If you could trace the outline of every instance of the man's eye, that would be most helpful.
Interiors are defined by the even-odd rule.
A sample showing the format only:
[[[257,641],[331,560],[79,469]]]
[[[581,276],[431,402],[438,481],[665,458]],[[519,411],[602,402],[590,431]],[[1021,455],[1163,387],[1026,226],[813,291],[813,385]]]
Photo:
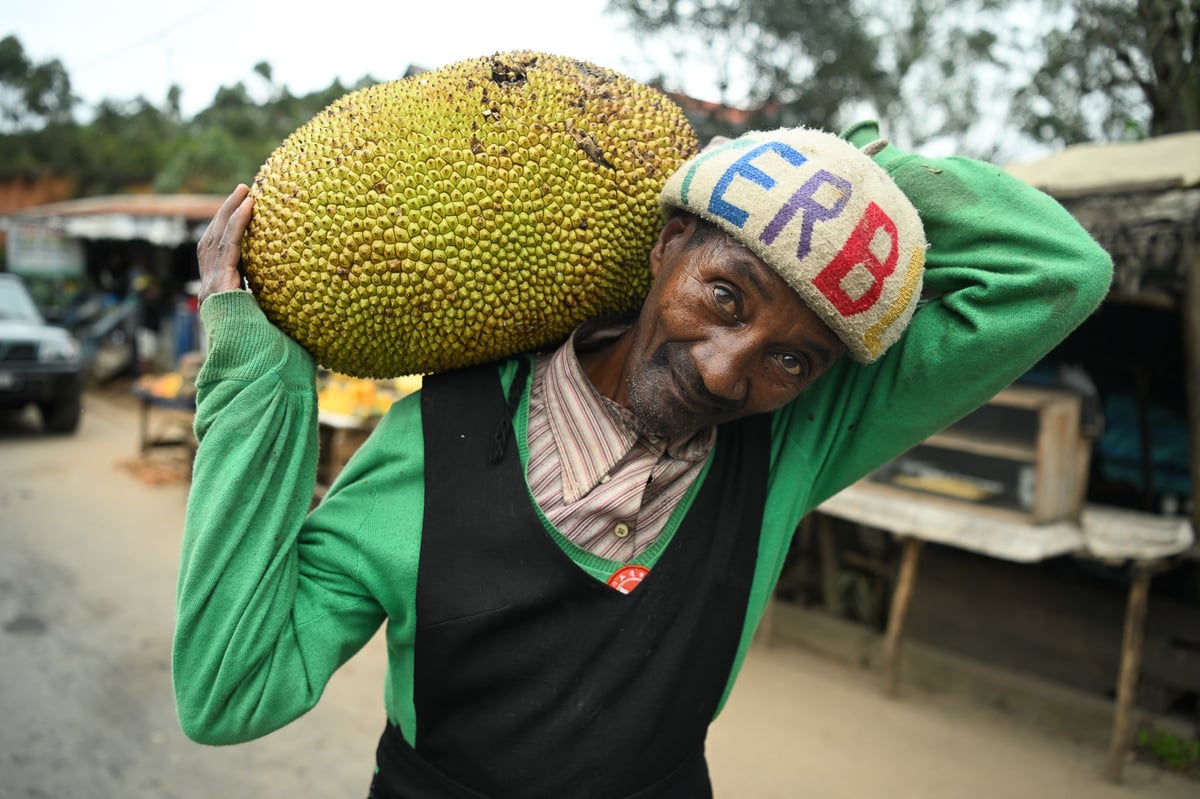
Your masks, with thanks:
[[[738,311],[736,297],[732,291],[724,286],[717,286],[713,288],[713,296],[716,302],[721,309],[737,319]]]
[[[791,354],[779,354],[775,357],[783,369],[789,374],[798,377],[803,376],[806,372],[806,368],[803,359]]]

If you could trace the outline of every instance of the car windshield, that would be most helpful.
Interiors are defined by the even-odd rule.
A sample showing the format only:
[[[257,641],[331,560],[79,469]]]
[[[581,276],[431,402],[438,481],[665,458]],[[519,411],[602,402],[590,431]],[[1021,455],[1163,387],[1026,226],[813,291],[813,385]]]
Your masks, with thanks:
[[[0,280],[0,320],[12,320],[28,322],[41,323],[43,318],[23,285],[18,282],[9,280]]]

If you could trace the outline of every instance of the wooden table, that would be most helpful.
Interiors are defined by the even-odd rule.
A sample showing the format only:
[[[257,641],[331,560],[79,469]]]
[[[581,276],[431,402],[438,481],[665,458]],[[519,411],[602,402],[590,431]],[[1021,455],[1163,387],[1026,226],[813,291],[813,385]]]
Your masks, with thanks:
[[[194,452],[195,444],[193,425],[195,410],[195,397],[186,395],[163,396],[150,391],[148,383],[135,382],[130,391],[139,401],[139,453],[144,454],[153,447],[182,446]]]
[[[317,483],[314,494],[314,502],[319,501],[350,458],[366,439],[378,424],[379,418],[365,418],[351,415],[334,413],[322,409],[318,411],[319,454],[317,476]]]
[[[898,694],[900,650],[904,624],[915,583],[920,550],[926,540],[1009,561],[1030,563],[1065,555],[1086,557],[1112,564],[1131,564],[1134,577],[1128,590],[1114,717],[1105,776],[1118,783],[1132,742],[1134,701],[1141,658],[1147,600],[1152,576],[1193,545],[1194,533],[1190,521],[1095,505],[1085,506],[1079,522],[1060,522],[1034,525],[988,515],[949,503],[924,501],[920,495],[903,496],[859,482],[818,506],[819,513],[889,532],[902,542],[901,562],[889,612],[884,644],[885,690],[892,695]]]

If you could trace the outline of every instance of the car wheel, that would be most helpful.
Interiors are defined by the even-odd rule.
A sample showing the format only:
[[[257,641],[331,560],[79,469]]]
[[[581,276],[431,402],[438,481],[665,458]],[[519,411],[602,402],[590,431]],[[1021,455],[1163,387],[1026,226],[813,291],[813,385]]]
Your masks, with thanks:
[[[77,428],[81,417],[82,405],[80,396],[53,403],[47,403],[40,406],[45,432],[59,434],[73,433]]]

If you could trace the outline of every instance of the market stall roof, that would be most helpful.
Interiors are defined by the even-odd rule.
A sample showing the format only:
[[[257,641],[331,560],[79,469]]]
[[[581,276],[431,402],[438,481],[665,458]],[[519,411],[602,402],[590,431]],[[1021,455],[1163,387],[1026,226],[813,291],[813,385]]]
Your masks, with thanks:
[[[154,244],[170,247],[196,242],[225,199],[222,195],[115,195],[86,198],[35,206],[12,212],[1,218],[5,228],[30,225],[51,228],[69,237],[84,239],[144,240]]]
[[[1200,185],[1200,132],[1184,132],[1133,142],[1117,142],[1075,145],[1036,161],[1009,164],[1005,170],[1055,197],[1076,196],[1090,193],[1176,189]]]
[[[1177,308],[1184,300],[1195,242],[1200,241],[1200,131],[1190,131],[1138,141],[1075,145],[1037,161],[1009,165],[1005,170],[1058,199],[1064,206],[1113,258],[1115,273],[1111,298]]]

